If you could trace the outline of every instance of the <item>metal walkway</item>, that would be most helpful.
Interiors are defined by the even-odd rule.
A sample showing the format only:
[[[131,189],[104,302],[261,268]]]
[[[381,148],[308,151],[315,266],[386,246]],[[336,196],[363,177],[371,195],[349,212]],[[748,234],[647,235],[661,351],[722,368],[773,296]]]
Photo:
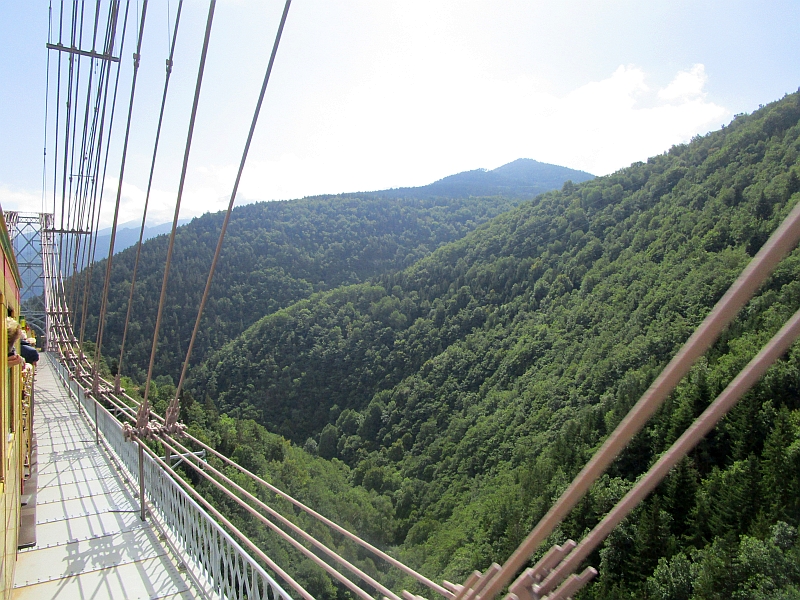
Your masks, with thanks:
[[[34,429],[38,440],[38,490],[36,512],[36,546],[19,552],[16,568],[13,600],[57,598],[63,600],[74,598],[99,600],[114,598],[139,599],[162,599],[195,598],[187,579],[178,569],[173,556],[159,538],[158,531],[147,521],[140,520],[137,495],[124,478],[121,470],[104,447],[95,443],[95,434],[59,381],[47,357],[43,354],[36,377],[36,400]]]

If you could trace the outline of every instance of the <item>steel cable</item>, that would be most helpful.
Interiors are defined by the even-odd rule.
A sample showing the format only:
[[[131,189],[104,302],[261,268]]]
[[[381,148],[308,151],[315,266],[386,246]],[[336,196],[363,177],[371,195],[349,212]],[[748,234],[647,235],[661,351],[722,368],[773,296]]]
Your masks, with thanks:
[[[116,73],[114,91],[112,100],[111,109],[102,177],[95,176],[93,195],[93,207],[96,203],[96,222],[93,216],[92,224],[93,238],[90,242],[91,246],[88,272],[86,277],[87,282],[84,294],[84,300],[78,344],[82,352],[86,323],[88,315],[88,305],[94,267],[97,243],[97,237],[105,188],[105,180],[108,164],[111,138],[113,129],[118,89],[121,71],[119,64]],[[120,43],[120,57],[123,53],[126,36],[130,4],[130,0],[127,0]],[[114,26],[110,43],[109,55],[113,50],[114,38],[118,16],[115,15]],[[105,119],[107,93],[104,100],[103,113],[101,124]],[[116,1],[116,15],[120,2]],[[99,199],[96,198],[99,188]],[[102,125],[101,127],[101,140],[102,138]]]
[[[179,0],[172,39],[166,64],[166,74],[159,115],[149,176],[141,225],[130,286],[127,310],[120,347],[120,352],[115,381],[115,389],[119,389],[119,385],[127,336],[131,315],[137,275],[139,265],[149,203],[159,143],[170,79],[172,71],[175,46],[178,32],[183,0]]]
[[[793,209],[683,346],[569,486],[494,577],[477,597],[483,599],[492,599],[509,583],[542,543],[575,506],[594,483],[645,424],[686,374],[697,359],[706,352],[722,331],[734,318],[788,252],[795,247],[800,239],[800,203]],[[466,594],[464,598],[471,598],[472,594]]]
[[[202,49],[188,131],[172,227],[170,235],[159,303],[157,312],[150,358],[145,388],[143,404],[146,411],[148,406],[148,399],[157,347],[159,332],[165,301],[170,268],[181,203],[186,176],[200,93],[205,66],[216,0],[210,0],[204,39]]]
[[[292,0],[286,0],[268,64],[256,105],[237,174],[232,191],[213,259],[211,265],[196,319],[172,404],[172,408],[177,419],[178,402],[188,367],[191,355],[211,286],[237,193],[263,102],[282,34]]]
[[[628,514],[651,493],[668,474],[671,469],[703,439],[782,354],[787,351],[800,334],[800,311],[797,312],[748,364],[705,411],[692,424],[606,516],[540,585],[536,593],[546,595],[576,569]]]
[[[100,361],[108,298],[113,259],[113,255],[122,191],[131,124],[142,43],[146,19],[148,0],[143,0],[140,24],[138,34],[136,52],[134,56],[134,64],[125,135],[123,145],[115,207],[112,225],[103,291],[101,298],[101,303],[95,349],[95,362],[93,368],[93,392],[96,392],[96,387],[98,380],[98,369]]]

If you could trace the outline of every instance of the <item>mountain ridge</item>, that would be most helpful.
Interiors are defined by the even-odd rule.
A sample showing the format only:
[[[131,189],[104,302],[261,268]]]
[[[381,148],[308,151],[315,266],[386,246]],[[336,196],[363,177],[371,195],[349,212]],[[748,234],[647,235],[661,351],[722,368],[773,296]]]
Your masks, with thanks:
[[[192,372],[191,393],[235,423],[257,422],[343,470],[353,487],[384,501],[385,544],[398,545],[398,554],[429,575],[457,581],[509,555],[622,418],[800,198],[800,94],[792,94],[724,127],[608,176],[547,193],[502,214],[402,270],[377,276],[368,282],[318,292],[259,320]],[[800,589],[798,528],[800,518],[800,442],[800,348],[796,343],[719,426],[589,559],[601,571],[598,581],[581,592],[580,599],[644,598],[710,600],[724,597],[789,598]],[[795,249],[653,418],[545,545],[580,538],[700,413],[800,304],[800,250]],[[266,472],[278,472],[254,442],[230,447]],[[771,555],[775,571],[754,558]],[[197,402],[186,409],[200,418]]]

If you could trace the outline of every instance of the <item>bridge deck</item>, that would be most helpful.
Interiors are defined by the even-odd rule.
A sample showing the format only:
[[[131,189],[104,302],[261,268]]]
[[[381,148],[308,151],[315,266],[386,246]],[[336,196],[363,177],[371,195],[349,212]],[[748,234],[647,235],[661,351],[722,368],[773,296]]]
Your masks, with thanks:
[[[195,598],[186,577],[178,570],[174,557],[159,539],[158,531],[140,519],[137,493],[125,479],[108,451],[95,443],[94,432],[60,384],[47,358],[44,354],[39,363],[36,381],[35,431],[38,441],[38,490],[36,512],[36,546],[18,552],[13,596],[13,600],[88,598],[164,599]]]

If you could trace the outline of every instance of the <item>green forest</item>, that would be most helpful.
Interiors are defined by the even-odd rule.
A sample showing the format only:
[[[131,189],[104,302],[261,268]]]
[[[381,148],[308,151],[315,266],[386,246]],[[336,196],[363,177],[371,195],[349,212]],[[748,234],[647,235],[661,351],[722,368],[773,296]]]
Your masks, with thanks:
[[[457,580],[507,558],[632,406],[800,198],[800,94],[792,94],[709,134],[608,176],[563,186],[529,200],[509,197],[415,200],[333,197],[236,209],[242,224],[227,239],[227,260],[183,402],[183,416],[193,433],[252,470],[435,579]],[[582,599],[647,598],[663,600],[800,600],[800,349],[796,343],[715,430],[613,534],[587,562],[599,569],[599,577],[577,596]],[[800,306],[800,250],[790,255],[542,549],[586,534]],[[157,409],[169,400],[188,317],[197,303],[218,215],[209,215],[180,230],[185,237],[165,333],[170,350],[154,389]],[[291,558],[298,578],[317,598],[347,597],[323,573],[303,560]],[[239,516],[236,522],[280,563],[294,555],[256,525]],[[129,388],[141,381],[142,349],[131,344]],[[116,287],[124,291],[132,256],[127,250],[115,264]],[[382,569],[339,540],[329,541],[369,571]],[[163,254],[163,237],[143,246],[153,265]],[[120,333],[121,303],[107,325],[112,338]],[[152,325],[144,319],[136,323],[142,346]],[[257,216],[271,220],[260,229],[243,227]]]
[[[320,291],[365,281],[378,274],[409,266],[442,244],[457,239],[484,222],[519,203],[519,198],[489,197],[452,199],[378,198],[350,195],[283,202],[264,202],[235,208],[233,213],[193,357],[195,364],[264,316]],[[178,378],[221,227],[223,214],[206,214],[178,228],[162,326],[156,374]],[[169,236],[163,235],[144,243],[135,291],[133,312],[122,372],[141,382],[146,376]],[[135,246],[114,256],[104,348],[112,370],[116,370],[135,258]],[[94,265],[85,339],[94,342],[106,261]],[[82,290],[76,285],[78,298]]]

